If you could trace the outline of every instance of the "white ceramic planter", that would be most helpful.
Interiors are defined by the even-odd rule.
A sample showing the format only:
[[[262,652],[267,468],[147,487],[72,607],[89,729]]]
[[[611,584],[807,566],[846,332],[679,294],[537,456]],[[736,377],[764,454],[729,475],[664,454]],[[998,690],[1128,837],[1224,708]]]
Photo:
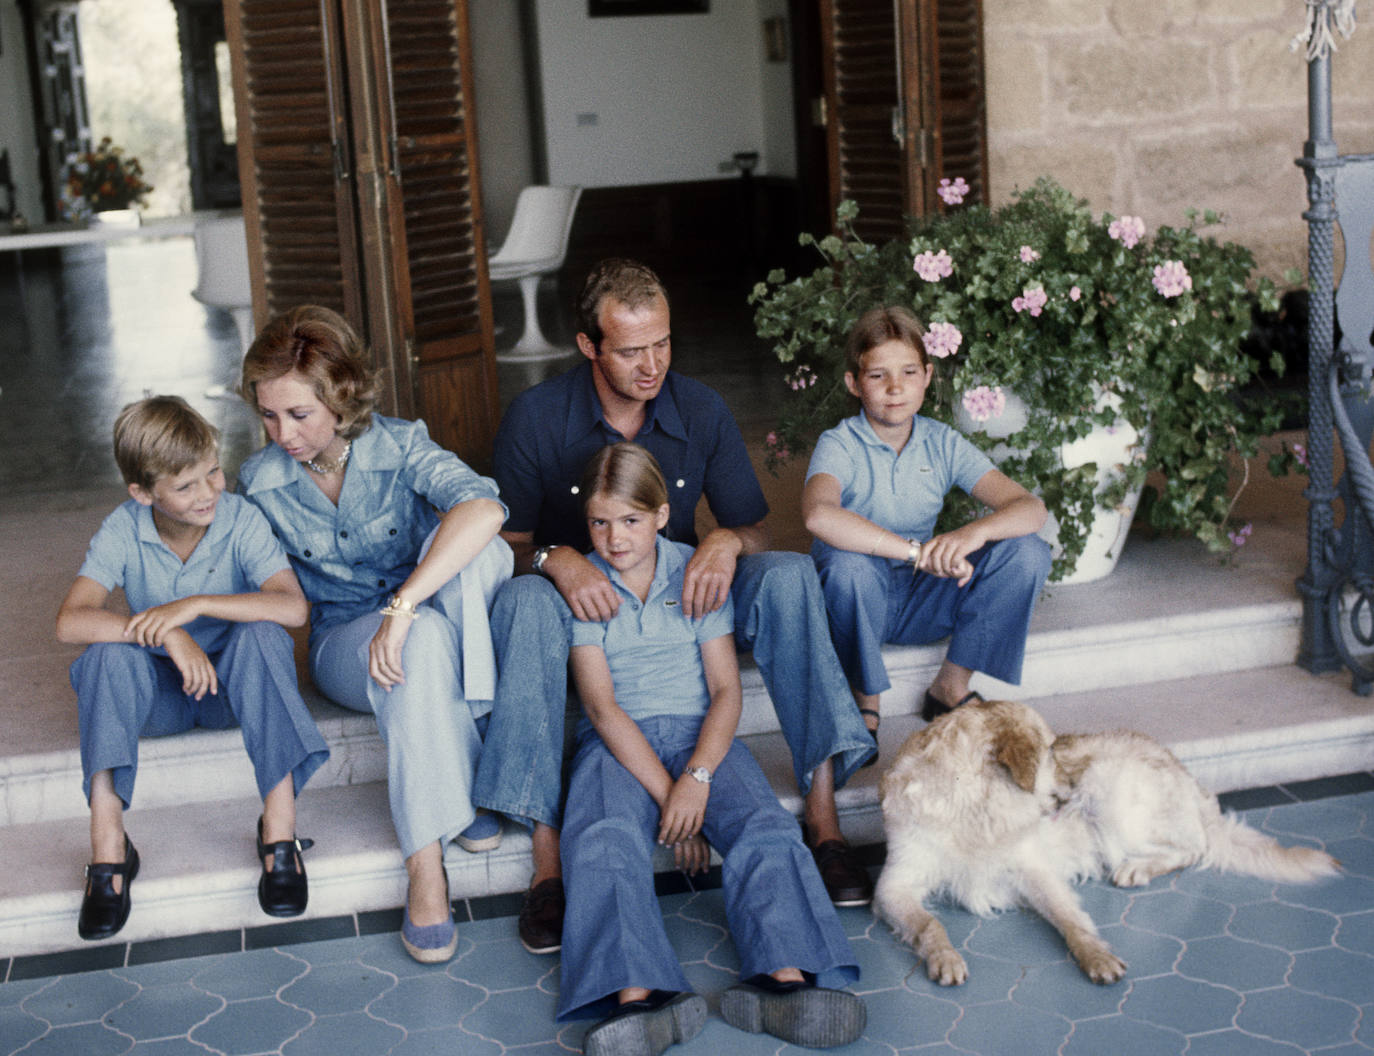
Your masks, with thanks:
[[[90,224],[98,226],[140,227],[141,223],[141,215],[139,209],[130,208],[124,209],[107,210],[93,213],[90,218]]]
[[[1103,578],[1113,571],[1125,543],[1143,488],[1130,489],[1121,504],[1109,509],[1097,508],[1085,546],[1072,573],[1057,582],[1063,584],[1087,583]],[[1144,439],[1133,427],[1122,419],[1112,426],[1098,426],[1084,438],[1060,446],[1060,459],[1066,470],[1090,463],[1097,464],[1095,492],[1099,494],[1106,488],[1120,480],[1124,465],[1131,461]],[[985,422],[976,422],[958,405],[957,427],[967,434],[982,432],[996,440],[1021,430],[1028,420],[1025,405],[1015,393],[1007,393],[1005,410],[999,417]],[[1056,559],[1062,552],[1058,539],[1059,525],[1052,512],[1039,534],[1052,546]],[[1098,398],[1098,409],[1118,407],[1120,399],[1115,394],[1104,392]],[[989,453],[996,463],[1014,452],[1008,445],[1000,444]]]

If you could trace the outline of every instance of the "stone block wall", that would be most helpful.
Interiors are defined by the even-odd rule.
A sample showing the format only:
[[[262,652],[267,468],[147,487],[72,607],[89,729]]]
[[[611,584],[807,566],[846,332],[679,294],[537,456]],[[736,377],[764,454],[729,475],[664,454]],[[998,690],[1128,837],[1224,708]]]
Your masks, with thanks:
[[[1294,165],[1307,136],[1306,59],[1288,44],[1303,27],[1303,0],[984,0],[991,193],[995,205],[1047,173],[1090,202],[1094,210],[1141,216],[1149,227],[1183,224],[1186,207],[1212,208],[1227,218],[1217,237],[1249,245],[1262,271],[1279,280],[1285,268],[1306,266],[1306,190],[1302,171]],[[1333,124],[1340,153],[1374,153],[1374,11],[1365,0],[1357,9],[1364,22],[1333,56]]]

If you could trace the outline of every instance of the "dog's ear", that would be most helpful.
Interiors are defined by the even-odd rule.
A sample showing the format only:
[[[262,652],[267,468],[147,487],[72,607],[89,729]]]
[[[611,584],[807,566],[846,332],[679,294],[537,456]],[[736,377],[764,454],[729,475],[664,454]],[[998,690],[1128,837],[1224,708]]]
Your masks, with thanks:
[[[1009,771],[1014,782],[1025,791],[1033,793],[1040,764],[1047,747],[1038,731],[1022,723],[1000,717],[991,731],[995,759]]]

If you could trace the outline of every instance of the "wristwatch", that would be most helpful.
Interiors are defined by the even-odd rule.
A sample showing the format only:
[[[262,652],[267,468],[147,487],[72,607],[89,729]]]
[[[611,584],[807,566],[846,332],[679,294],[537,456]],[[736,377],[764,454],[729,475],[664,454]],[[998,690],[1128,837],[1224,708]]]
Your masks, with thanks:
[[[684,773],[702,784],[709,785],[712,780],[712,771],[703,766],[697,766],[686,769]]]
[[[906,558],[906,562],[912,564],[914,568],[919,563],[922,552],[922,544],[913,538],[907,540],[909,545],[909,550]]]
[[[557,547],[552,545],[544,545],[536,549],[532,561],[532,568],[535,573],[539,574],[543,574],[544,565],[549,555]]]

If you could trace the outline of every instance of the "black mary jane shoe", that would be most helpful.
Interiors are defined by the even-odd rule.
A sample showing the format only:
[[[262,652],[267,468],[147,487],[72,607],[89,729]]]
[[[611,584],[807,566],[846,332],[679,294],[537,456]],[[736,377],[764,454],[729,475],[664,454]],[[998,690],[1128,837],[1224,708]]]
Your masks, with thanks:
[[[131,907],[131,885],[139,870],[139,855],[126,834],[125,839],[125,860],[121,863],[91,863],[86,866],[86,884],[78,920],[78,934],[84,940],[98,940],[108,938],[118,933],[127,921]],[[117,876],[122,878],[121,890],[115,891],[113,880]]]
[[[263,820],[260,816],[257,829],[257,853],[263,869],[258,888],[258,900],[263,911],[273,917],[291,917],[300,915],[306,908],[308,900],[308,882],[301,852],[313,846],[313,840],[296,838],[265,844],[262,838]],[[264,860],[271,855],[270,869]]]

